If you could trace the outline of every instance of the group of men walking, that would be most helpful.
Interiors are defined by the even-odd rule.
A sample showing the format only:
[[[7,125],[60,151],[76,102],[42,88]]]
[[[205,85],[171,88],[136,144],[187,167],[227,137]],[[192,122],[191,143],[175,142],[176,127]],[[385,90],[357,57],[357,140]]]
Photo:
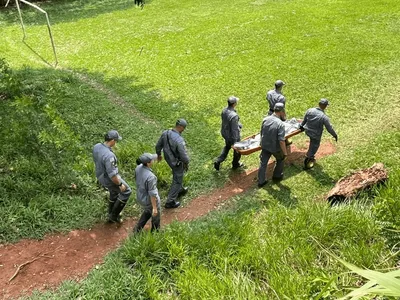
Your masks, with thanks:
[[[165,208],[176,208],[180,206],[180,202],[177,201],[178,197],[185,195],[188,191],[188,188],[183,186],[183,181],[184,173],[188,170],[189,160],[184,139],[181,135],[188,123],[183,119],[177,120],[174,128],[170,130],[165,130],[160,137],[155,147],[156,154],[145,153],[140,156],[137,162],[138,165],[135,170],[136,192],[136,201],[142,208],[143,212],[137,224],[135,225],[134,232],[140,232],[151,217],[152,225],[151,230],[158,230],[160,226],[161,203],[157,186],[157,178],[151,168],[155,160],[162,161],[162,151],[165,159],[172,171],[173,177]],[[125,206],[132,192],[131,188],[122,178],[119,174],[117,163],[117,159],[112,149],[118,141],[123,139],[116,130],[111,130],[106,134],[104,143],[99,143],[94,146],[93,151],[93,157],[95,164],[95,170],[96,176],[100,184],[109,191],[108,221],[114,223],[122,223],[121,212]]]
[[[275,81],[275,88],[267,92],[266,99],[269,105],[268,116],[263,119],[260,132],[261,137],[260,142],[261,147],[260,162],[258,173],[258,187],[264,187],[267,183],[266,176],[267,164],[272,155],[275,159],[275,165],[272,178],[275,182],[283,179],[284,161],[288,155],[285,134],[285,126],[283,122],[287,119],[285,109],[286,99],[282,92],[283,86],[286,84],[281,80]],[[306,135],[311,139],[304,163],[304,169],[311,169],[314,165],[315,159],[315,155],[319,148],[324,126],[337,142],[338,137],[331,124],[329,118],[324,112],[329,104],[327,99],[322,98],[319,102],[318,107],[310,108],[306,113],[300,125],[300,130],[305,131]],[[242,128],[236,108],[239,98],[232,96],[227,99],[228,105],[221,113],[221,134],[225,141],[225,145],[220,155],[214,162],[214,168],[219,172],[221,164],[226,158],[230,150],[235,143],[240,141],[240,132]],[[244,165],[240,161],[241,156],[238,151],[234,151],[233,155],[232,166],[233,170]]]
[[[172,182],[164,208],[177,208],[181,204],[176,200],[188,192],[188,188],[183,186],[184,173],[188,170],[190,161],[182,134],[188,124],[185,119],[178,119],[173,129],[165,130],[161,135],[155,147],[156,154],[146,153],[142,154],[137,161],[138,165],[135,170],[136,192],[136,201],[144,209],[141,216],[133,231],[140,232],[151,217],[152,225],[151,230],[158,230],[160,226],[161,203],[157,187],[157,178],[151,168],[155,160],[162,161],[163,155],[172,172]],[[268,115],[262,122],[260,133],[261,138],[260,143],[261,147],[260,162],[258,173],[258,188],[267,185],[266,173],[268,161],[272,156],[276,159],[272,179],[278,181],[283,179],[284,161],[288,155],[285,134],[285,127],[284,122],[286,118],[285,106],[286,100],[282,92],[285,83],[278,79],[275,83],[275,89],[268,91],[266,97],[269,106]],[[108,222],[118,223],[122,222],[120,215],[132,192],[131,188],[121,177],[118,172],[117,159],[112,149],[122,138],[116,130],[111,130],[106,134],[104,143],[97,143],[93,149],[96,176],[100,184],[109,191]],[[315,161],[315,155],[319,148],[324,126],[337,142],[338,137],[324,111],[329,104],[328,99],[321,99],[317,107],[308,109],[300,125],[300,129],[311,139],[304,163],[304,169],[312,168]],[[239,101],[239,97],[231,96],[227,99],[227,105],[221,113],[221,134],[226,142],[220,154],[214,162],[214,168],[219,172],[222,162],[225,161],[232,146],[241,140],[242,125],[236,109]],[[232,162],[232,170],[245,166],[240,162],[241,154],[234,150]]]

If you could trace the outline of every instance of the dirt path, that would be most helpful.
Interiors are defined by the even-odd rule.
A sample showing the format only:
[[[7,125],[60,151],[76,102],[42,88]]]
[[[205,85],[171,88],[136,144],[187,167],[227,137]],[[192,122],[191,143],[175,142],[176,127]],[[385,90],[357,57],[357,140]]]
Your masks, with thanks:
[[[68,279],[77,280],[85,278],[90,270],[98,264],[102,263],[105,255],[110,251],[118,247],[131,231],[135,223],[135,219],[128,219],[120,226],[112,224],[98,224],[88,230],[75,230],[65,234],[54,234],[46,236],[43,240],[23,240],[15,244],[5,245],[0,245],[0,298],[7,299],[24,295],[28,295],[34,290],[43,290],[56,287],[63,281]],[[257,169],[249,171],[234,173],[229,182],[223,187],[194,199],[185,207],[172,210],[163,210],[162,215],[162,227],[175,220],[180,221],[189,221],[205,215],[212,210],[218,209],[221,204],[230,198],[256,186]],[[297,149],[292,145],[292,152],[289,156],[286,164],[295,163],[301,165],[306,149]],[[325,142],[320,148],[317,157],[322,157],[334,153],[335,149],[333,145]],[[36,259],[36,260],[25,265],[11,282],[8,281],[15,273],[20,265]],[[268,167],[268,178],[270,177],[272,163]]]

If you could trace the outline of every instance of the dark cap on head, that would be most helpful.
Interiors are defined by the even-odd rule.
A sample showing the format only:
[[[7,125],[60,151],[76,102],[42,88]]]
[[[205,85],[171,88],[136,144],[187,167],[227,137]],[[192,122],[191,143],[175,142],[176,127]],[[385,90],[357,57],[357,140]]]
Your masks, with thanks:
[[[274,112],[278,112],[285,111],[285,108],[283,103],[276,103],[274,107]]]
[[[228,96],[228,103],[233,104],[238,102],[239,100],[239,98],[234,96],[230,96],[229,98]]]
[[[275,82],[275,86],[277,87],[281,87],[286,84],[285,83],[285,82],[281,81],[283,80],[278,80]]]
[[[323,98],[321,98],[319,102],[320,105],[329,105],[329,103],[327,99]]]
[[[157,159],[157,155],[155,154],[147,153],[142,154],[139,158],[140,162],[144,164],[150,163],[152,161]]]
[[[176,126],[181,126],[185,128],[186,128],[187,124],[187,121],[184,119],[178,119],[176,122]]]
[[[122,138],[116,130],[110,130],[106,135],[106,137],[105,135],[106,140],[110,140],[121,141],[122,139]]]

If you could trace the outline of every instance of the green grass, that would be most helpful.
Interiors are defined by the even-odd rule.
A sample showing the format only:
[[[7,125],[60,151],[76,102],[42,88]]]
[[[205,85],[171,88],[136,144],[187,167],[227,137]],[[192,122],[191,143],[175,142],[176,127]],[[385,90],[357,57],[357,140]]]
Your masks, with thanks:
[[[14,241],[26,237],[39,237],[48,232],[87,227],[104,218],[106,194],[95,185],[90,150],[108,129],[117,128],[124,138],[117,150],[123,175],[131,185],[135,158],[144,151],[151,151],[162,130],[172,126],[177,118],[184,117],[190,124],[184,133],[192,160],[190,171],[185,179],[193,192],[184,201],[224,184],[231,174],[226,163],[219,175],[214,172],[211,163],[223,146],[219,131],[219,116],[228,96],[234,94],[241,98],[238,109],[244,127],[243,136],[256,132],[267,109],[265,93],[277,78],[284,80],[288,116],[299,118],[323,96],[331,100],[327,112],[339,135],[336,153],[319,161],[314,171],[303,172],[298,164],[285,168],[286,179],[279,185],[268,185],[265,189],[249,191],[245,196],[233,199],[231,209],[191,223],[174,224],[161,233],[131,239],[102,266],[80,284],[68,282],[59,291],[36,297],[93,299],[98,298],[230,298],[291,299],[336,298],[345,295],[344,288],[355,284],[357,278],[344,274],[344,267],[331,259],[314,243],[314,239],[347,261],[366,268],[386,268],[395,265],[395,258],[390,258],[399,240],[399,133],[400,99],[399,1],[342,1],[316,0],[288,1],[246,0],[224,1],[152,1],[142,10],[125,1],[90,1],[60,1],[39,3],[49,12],[60,64],[58,69],[49,68],[53,59],[44,21],[32,9],[23,9],[28,36],[27,44],[20,42],[22,35],[15,10],[1,8],[0,56],[8,61],[20,86],[5,84],[15,97],[0,101],[0,117],[3,142],[0,158],[0,216],[5,221],[0,228],[0,241]],[[356,169],[369,167],[378,160],[386,165],[391,175],[388,185],[362,194],[360,202],[330,209],[322,198],[339,178]],[[171,176],[168,167],[163,162],[155,167],[164,199]],[[250,168],[258,166],[257,154],[242,158]],[[304,145],[306,138],[302,136],[293,139],[297,145]],[[128,215],[138,214],[130,205],[127,211]],[[79,185],[77,190],[71,188],[72,183]]]
[[[371,213],[370,204],[356,202],[351,205],[342,205],[333,208],[322,202],[304,201],[295,208],[282,205],[278,198],[268,197],[255,189],[243,197],[233,199],[228,210],[215,212],[203,219],[187,223],[174,223],[160,233],[154,234],[147,233],[128,239],[120,249],[107,257],[105,264],[92,271],[82,283],[67,282],[56,291],[34,295],[31,299],[69,299],[74,298],[89,299],[176,299],[318,299],[336,299],[346,293],[360,278],[351,276],[341,264],[325,252],[325,248],[351,263],[372,269],[384,269],[392,266],[395,260],[385,244],[385,240],[380,234],[380,228]]]

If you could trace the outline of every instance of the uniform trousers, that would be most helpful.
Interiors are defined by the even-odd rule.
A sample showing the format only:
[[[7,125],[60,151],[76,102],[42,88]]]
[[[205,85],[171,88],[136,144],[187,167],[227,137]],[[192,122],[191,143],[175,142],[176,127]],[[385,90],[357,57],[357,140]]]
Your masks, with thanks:
[[[276,164],[274,168],[273,174],[273,178],[279,179],[283,178],[284,160],[284,155],[282,151],[281,151],[274,153],[268,151],[264,149],[262,149],[262,151],[260,155],[260,166],[258,172],[258,184],[262,184],[266,181],[266,177],[267,165],[271,155],[275,157],[276,161]]]
[[[315,158],[315,154],[316,154],[318,150],[320,145],[321,139],[315,139],[310,137],[310,142],[308,150],[306,155],[308,159],[314,160]]]
[[[217,163],[221,163],[226,160],[228,154],[235,142],[236,141],[230,140],[225,140],[225,145],[220,155],[217,159],[216,161]],[[241,154],[236,151],[234,151],[233,155],[232,166],[235,167],[239,165],[240,157],[241,159]]]
[[[121,192],[119,186],[115,184],[111,181],[104,184],[100,181],[103,185],[109,191],[110,195],[110,202],[114,202],[118,199],[123,202],[127,202],[132,192],[132,191],[128,184],[127,184],[121,177],[120,182],[124,184],[127,188],[124,192]]]
[[[158,230],[160,227],[160,221],[161,209],[159,201],[157,201],[157,207],[158,213],[157,215],[153,217],[152,214],[152,206],[144,206],[143,208],[143,212],[139,220],[134,229],[135,232],[140,232],[144,227],[149,219],[151,218],[151,231]]]
[[[169,191],[168,196],[166,203],[172,203],[176,201],[179,193],[183,188],[184,167],[182,161],[178,166],[175,166],[171,167],[173,176],[172,181],[172,183]]]

